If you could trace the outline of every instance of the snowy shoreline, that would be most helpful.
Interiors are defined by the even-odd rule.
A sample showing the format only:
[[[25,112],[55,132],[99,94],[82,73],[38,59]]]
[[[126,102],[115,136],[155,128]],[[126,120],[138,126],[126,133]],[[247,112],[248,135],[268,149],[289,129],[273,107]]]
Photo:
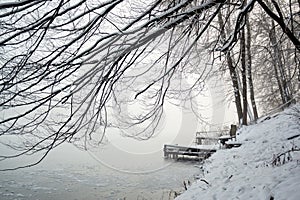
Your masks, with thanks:
[[[244,127],[239,130],[239,134],[236,139],[244,144],[238,148],[219,150],[204,162],[202,177],[182,194],[175,199],[177,200],[216,199],[257,199],[268,200],[272,199],[279,200],[298,200],[300,196],[300,151],[298,151],[300,146],[300,104],[281,112],[258,120],[257,124]]]

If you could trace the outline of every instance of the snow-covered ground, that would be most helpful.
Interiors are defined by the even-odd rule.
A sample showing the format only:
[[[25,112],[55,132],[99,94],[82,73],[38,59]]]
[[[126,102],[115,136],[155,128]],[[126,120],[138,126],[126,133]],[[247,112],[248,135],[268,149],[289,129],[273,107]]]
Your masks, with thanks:
[[[246,200],[252,199],[259,200],[300,200],[300,136],[296,136],[300,134],[300,104],[282,112],[265,117],[258,120],[257,124],[243,127],[239,130],[239,134],[236,139],[244,144],[238,148],[219,150],[203,164],[203,173],[197,182],[193,184],[189,189],[177,198],[177,200],[194,200],[203,199],[208,200],[212,199],[227,200],[241,199]],[[283,154],[278,159],[274,160],[279,154]]]

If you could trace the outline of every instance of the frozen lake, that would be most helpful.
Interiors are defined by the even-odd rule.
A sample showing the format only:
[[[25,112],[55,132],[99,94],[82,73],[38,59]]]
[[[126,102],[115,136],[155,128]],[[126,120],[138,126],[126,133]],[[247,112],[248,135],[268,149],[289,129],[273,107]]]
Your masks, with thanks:
[[[162,151],[153,152],[150,154],[135,154],[123,151],[125,155],[120,155],[120,152],[114,148],[107,146],[98,154],[94,152],[90,153],[78,150],[73,146],[69,144],[55,150],[44,162],[37,166],[22,170],[4,172],[0,172],[0,200],[23,200],[27,199],[36,200],[43,200],[62,199],[66,200],[85,199],[89,200],[98,199],[118,199],[122,198],[131,199],[169,199],[169,193],[173,190],[183,190],[183,181],[192,180],[194,176],[200,173],[200,169],[195,166],[197,162],[176,162],[169,160],[164,160]],[[114,157],[114,152],[119,154],[118,157]]]
[[[194,162],[175,162],[171,160],[164,160],[162,149],[164,144],[170,144],[191,145],[195,140],[195,134],[198,129],[197,118],[190,112],[186,112],[183,110],[173,109],[171,114],[167,114],[156,135],[145,141],[139,141],[129,138],[120,137],[120,134],[116,132],[111,132],[104,141],[105,145],[100,146],[87,152],[80,150],[69,144],[65,144],[52,151],[40,165],[30,168],[16,171],[0,172],[0,200],[29,200],[43,200],[62,199],[67,200],[84,199],[88,200],[101,199],[116,199],[125,198],[130,200],[143,199],[169,199],[169,193],[173,190],[184,190],[183,182],[188,180],[193,181],[193,177],[201,173],[198,167],[194,167],[200,163]],[[5,168],[4,163],[0,161],[0,167]],[[20,164],[20,160],[16,160],[16,164]],[[0,150],[3,154],[3,149]]]

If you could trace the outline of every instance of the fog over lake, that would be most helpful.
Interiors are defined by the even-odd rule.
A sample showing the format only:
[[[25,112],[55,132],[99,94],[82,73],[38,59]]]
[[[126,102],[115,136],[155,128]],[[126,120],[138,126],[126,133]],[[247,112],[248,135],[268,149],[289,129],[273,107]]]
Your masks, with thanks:
[[[67,143],[55,149],[47,156],[43,162],[36,166],[29,168],[15,171],[1,172],[0,195],[2,200],[15,199],[114,199],[123,198],[132,199],[145,198],[150,199],[167,198],[172,190],[183,190],[183,181],[192,180],[201,172],[197,166],[198,162],[178,162],[171,160],[165,160],[163,157],[163,144],[174,144],[189,145],[194,142],[195,132],[197,129],[197,121],[193,113],[170,107],[172,114],[167,114],[162,122],[160,128],[154,136],[148,140],[140,141],[130,138],[121,136],[117,130],[109,132],[101,145],[85,151],[77,148],[73,145]],[[26,159],[22,160],[18,159],[12,161],[1,163],[2,167],[7,167],[25,163]],[[2,146],[2,151],[6,150]]]
[[[198,167],[202,164],[197,161],[175,161],[171,159],[165,160],[163,156],[163,144],[193,145],[195,141],[195,133],[203,128],[203,124],[201,124],[193,112],[189,109],[180,108],[171,104],[166,104],[163,117],[154,135],[149,140],[138,140],[128,137],[123,137],[121,132],[117,129],[113,129],[107,132],[102,144],[90,148],[86,151],[79,149],[72,144],[66,143],[53,150],[39,165],[29,168],[15,171],[1,172],[0,195],[2,200],[19,199],[92,199],[117,199],[126,197],[128,199],[168,199],[172,191],[180,191],[184,190],[184,181],[192,181],[202,172]],[[212,124],[223,121],[225,109],[223,105],[216,106],[218,102],[217,96],[219,91],[213,90],[208,90],[206,97],[202,97],[201,101],[203,105],[196,107],[200,110],[204,106],[206,110],[202,110],[202,117],[206,119]],[[33,159],[33,157],[11,160],[1,163],[2,168],[23,164]],[[2,145],[1,152],[6,151]],[[208,129],[213,129],[213,127],[208,127]]]

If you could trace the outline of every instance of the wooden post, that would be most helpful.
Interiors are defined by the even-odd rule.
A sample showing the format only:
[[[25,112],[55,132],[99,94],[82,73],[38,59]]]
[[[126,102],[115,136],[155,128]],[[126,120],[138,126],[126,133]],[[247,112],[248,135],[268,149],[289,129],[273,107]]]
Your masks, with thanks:
[[[200,137],[196,137],[196,144],[198,145],[202,145],[202,138]]]
[[[232,124],[231,127],[230,131],[230,135],[231,137],[236,139],[236,136],[237,126]]]
[[[167,158],[168,157],[166,145],[165,143],[164,147],[163,151],[164,149],[164,157]]]

